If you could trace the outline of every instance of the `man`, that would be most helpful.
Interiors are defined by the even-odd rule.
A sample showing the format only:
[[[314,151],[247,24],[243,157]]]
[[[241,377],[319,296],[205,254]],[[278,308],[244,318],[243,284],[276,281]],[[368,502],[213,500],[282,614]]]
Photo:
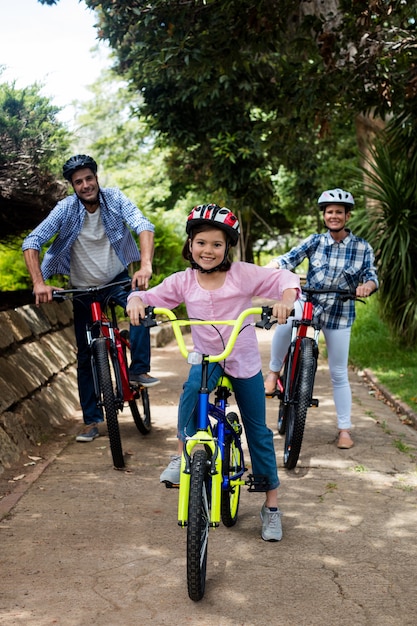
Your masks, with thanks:
[[[97,175],[97,163],[88,155],[77,155],[72,157],[63,165],[63,175],[71,184],[75,193],[58,202],[46,219],[25,238],[22,248],[26,264],[32,280],[36,305],[52,301],[52,293],[56,287],[45,284],[45,280],[56,274],[69,275],[71,286],[82,288],[106,284],[128,278],[128,264],[140,260],[140,269],[132,276],[132,289],[147,289],[152,273],[152,263],[154,244],[154,227],[135,205],[117,188],[100,188]],[[96,401],[85,328],[90,319],[89,302],[74,299],[74,324],[78,353],[77,376],[80,400],[85,426],[75,439],[81,442],[90,442],[100,435],[96,424],[103,422],[103,413]],[[150,365],[150,341],[149,330],[141,326],[131,326],[131,361],[129,379],[147,387],[158,384],[159,380],[149,375]],[[121,306],[126,307],[127,293],[120,287],[113,287],[100,292],[99,298],[103,301],[111,295]],[[56,236],[40,264],[41,247]],[[135,242],[130,229],[139,236],[140,252]]]

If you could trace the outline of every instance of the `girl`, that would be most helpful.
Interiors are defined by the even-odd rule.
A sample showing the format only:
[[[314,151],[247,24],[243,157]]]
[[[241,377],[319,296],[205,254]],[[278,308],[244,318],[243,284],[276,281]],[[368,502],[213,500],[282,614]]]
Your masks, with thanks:
[[[242,310],[251,306],[253,296],[277,299],[273,307],[273,314],[280,323],[285,323],[300,293],[298,276],[286,270],[276,271],[243,262],[230,262],[229,249],[237,244],[239,236],[239,222],[229,209],[210,204],[195,206],[187,218],[186,231],[188,236],[183,249],[183,257],[190,262],[191,268],[171,275],[160,284],[147,291],[132,292],[128,298],[127,312],[133,325],[138,324],[145,314],[145,305],[174,308],[184,301],[189,318],[212,319],[234,319]],[[210,364],[208,387],[212,392],[220,375],[225,372],[231,380],[245,430],[254,474],[266,477],[266,500],[261,510],[262,538],[266,541],[278,541],[282,539],[281,513],[278,507],[277,490],[279,485],[272,431],[267,426],[261,363],[254,326],[248,326],[238,337],[233,351],[227,362]],[[201,365],[192,365],[180,399],[178,417],[178,451],[160,477],[161,482],[179,483],[181,454],[184,440],[196,432],[196,408],[201,376]],[[191,326],[195,351],[202,353],[220,353],[232,330],[228,326],[219,328],[223,341],[216,330],[210,326]]]

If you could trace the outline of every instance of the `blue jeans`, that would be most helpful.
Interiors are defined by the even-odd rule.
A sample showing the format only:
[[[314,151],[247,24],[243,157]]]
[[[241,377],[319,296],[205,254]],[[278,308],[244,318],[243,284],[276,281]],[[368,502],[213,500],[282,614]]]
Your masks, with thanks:
[[[79,300],[73,300],[74,318],[74,327],[77,346],[77,377],[80,402],[84,421],[86,425],[103,421],[103,411],[97,404],[91,367],[90,352],[86,338],[86,328],[92,321],[90,308],[92,297],[86,296]],[[150,369],[150,338],[149,329],[140,326],[130,326],[131,358],[130,371],[136,373],[147,373]],[[104,303],[110,295],[121,307],[126,308],[128,293],[119,285],[94,294],[94,299]],[[112,283],[129,277],[127,271],[114,278]]]
[[[228,377],[232,383],[236,400],[242,419],[252,463],[252,473],[255,475],[266,476],[268,483],[266,490],[272,490],[279,486],[276,459],[273,438],[273,432],[266,426],[266,414],[264,386],[262,373],[258,372],[255,376],[247,379]],[[185,442],[186,436],[192,436],[197,431],[197,413],[198,393],[201,383],[201,365],[193,365],[190,370],[188,380],[184,383],[178,411],[178,438]],[[220,364],[212,362],[209,366],[208,385],[209,392],[213,391],[219,378],[224,372]]]

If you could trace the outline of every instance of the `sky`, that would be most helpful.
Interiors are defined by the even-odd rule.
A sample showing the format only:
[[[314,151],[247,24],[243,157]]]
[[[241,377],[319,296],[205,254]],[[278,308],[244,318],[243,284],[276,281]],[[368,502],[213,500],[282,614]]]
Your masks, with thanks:
[[[36,0],[0,0],[0,66],[6,66],[6,70],[0,73],[0,82],[15,82],[17,88],[23,88],[36,82],[44,85],[41,93],[50,99],[54,105],[64,108],[57,118],[70,126],[74,116],[74,108],[70,105],[74,100],[85,101],[93,97],[87,88],[98,78],[102,70],[111,65],[107,47],[102,43],[98,44],[94,14],[83,1],[73,0],[59,0],[58,4],[53,6],[42,5]]]

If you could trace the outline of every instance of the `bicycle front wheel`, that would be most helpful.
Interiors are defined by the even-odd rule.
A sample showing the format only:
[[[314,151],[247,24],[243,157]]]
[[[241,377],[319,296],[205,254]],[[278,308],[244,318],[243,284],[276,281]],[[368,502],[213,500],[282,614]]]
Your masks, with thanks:
[[[190,489],[187,534],[187,578],[188,594],[191,600],[200,601],[204,595],[205,590],[210,510],[210,497],[208,487],[207,451],[200,449],[194,453],[191,466]]]
[[[111,374],[106,338],[100,337],[94,341],[93,348],[93,353],[96,365],[101,398],[104,408],[106,419],[111,452],[114,466],[117,470],[124,468],[125,464],[124,460],[117,414],[118,414],[117,400],[115,396]]]
[[[223,524],[227,527],[232,527],[237,523],[241,489],[241,484],[233,484],[233,481],[229,484],[227,489],[222,489],[221,498],[221,516]],[[228,435],[225,441],[223,464],[223,476],[232,477],[241,471],[242,467],[241,452],[236,444],[232,435]],[[228,413],[227,420],[233,424],[238,425],[239,421],[238,417],[236,413]]]
[[[303,338],[301,342],[298,368],[297,385],[295,393],[294,403],[289,405],[286,417],[285,443],[284,446],[284,466],[288,469],[294,469],[298,461],[303,438],[307,411],[311,404],[316,366],[316,362],[314,354],[314,343],[312,339],[308,338]]]
[[[143,410],[143,416],[142,416],[138,406],[138,398],[129,401],[129,406],[136,426],[139,431],[142,435],[147,435],[151,430],[151,424],[150,403],[149,399],[148,388],[142,387],[139,392],[141,397]]]

